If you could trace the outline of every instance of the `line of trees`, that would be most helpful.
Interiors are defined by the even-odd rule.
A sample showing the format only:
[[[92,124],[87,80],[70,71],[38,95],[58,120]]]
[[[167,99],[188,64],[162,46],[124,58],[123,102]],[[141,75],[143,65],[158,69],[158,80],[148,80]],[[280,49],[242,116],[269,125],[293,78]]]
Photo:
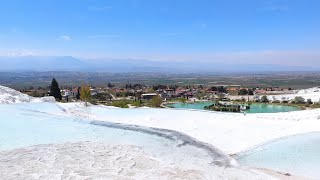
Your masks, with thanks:
[[[209,89],[211,89],[211,91],[217,91],[221,93],[227,93],[227,89],[225,87],[221,86],[215,87],[217,86],[213,86]]]
[[[91,94],[90,87],[87,85],[83,85],[82,87],[77,90],[77,92],[76,99],[84,101],[86,106],[88,105],[88,103],[91,99]],[[50,91],[49,95],[52,96],[57,100],[62,100],[61,89],[60,91],[59,85],[55,78],[54,77],[51,83],[50,90]]]
[[[254,91],[251,89],[246,90],[248,89],[240,89],[239,94],[240,95],[254,95]]]

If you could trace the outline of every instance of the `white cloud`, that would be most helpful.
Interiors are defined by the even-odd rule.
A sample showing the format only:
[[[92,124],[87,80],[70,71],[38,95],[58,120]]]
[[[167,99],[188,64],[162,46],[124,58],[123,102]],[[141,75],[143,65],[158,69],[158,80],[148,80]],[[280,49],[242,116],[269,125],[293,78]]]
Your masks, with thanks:
[[[71,36],[66,35],[62,35],[58,38],[62,40],[68,41],[72,40]]]
[[[10,36],[12,36],[19,31],[15,28],[11,28],[10,30],[6,31],[5,30],[3,34],[0,34],[0,38],[6,38]]]
[[[29,56],[45,56],[58,55],[57,53],[51,50],[36,49],[20,48],[13,48],[11,49],[0,49],[0,56],[12,57]]]
[[[9,50],[0,50],[0,56],[18,57],[19,56],[31,56],[38,55],[38,53],[33,50],[27,49],[13,49]]]

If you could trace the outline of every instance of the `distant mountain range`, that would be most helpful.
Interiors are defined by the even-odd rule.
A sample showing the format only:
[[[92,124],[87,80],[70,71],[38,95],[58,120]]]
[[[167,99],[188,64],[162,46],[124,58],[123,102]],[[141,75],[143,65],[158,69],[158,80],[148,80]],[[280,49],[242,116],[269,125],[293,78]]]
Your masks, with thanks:
[[[200,62],[188,61],[184,62],[172,61],[156,61],[133,59],[101,59],[97,60],[81,59],[69,56],[53,56],[49,57],[31,56],[24,56],[22,57],[0,57],[0,71],[12,72],[21,71],[79,71],[94,72],[92,71],[117,73],[118,72],[153,72],[176,73],[199,73],[240,72],[258,72],[301,71],[318,71],[320,68],[301,67],[269,64],[226,64],[211,62]]]

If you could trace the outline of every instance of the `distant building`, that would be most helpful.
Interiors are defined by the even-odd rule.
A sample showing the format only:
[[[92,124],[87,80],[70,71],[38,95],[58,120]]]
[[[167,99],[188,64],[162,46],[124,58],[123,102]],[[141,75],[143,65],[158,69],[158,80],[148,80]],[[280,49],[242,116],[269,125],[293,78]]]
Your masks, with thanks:
[[[257,94],[264,94],[268,91],[264,90],[255,90],[254,93]]]
[[[240,85],[229,85],[227,88],[227,92],[231,95],[239,95],[239,94],[241,87]]]
[[[61,90],[62,94],[61,92],[62,96],[68,96],[72,95],[71,91],[67,89],[65,89]]]
[[[147,94],[142,94],[141,97],[142,99],[149,100],[156,96],[158,96],[158,94],[156,93],[145,93]]]
[[[97,92],[95,88],[90,88],[91,96],[96,96],[97,94]]]

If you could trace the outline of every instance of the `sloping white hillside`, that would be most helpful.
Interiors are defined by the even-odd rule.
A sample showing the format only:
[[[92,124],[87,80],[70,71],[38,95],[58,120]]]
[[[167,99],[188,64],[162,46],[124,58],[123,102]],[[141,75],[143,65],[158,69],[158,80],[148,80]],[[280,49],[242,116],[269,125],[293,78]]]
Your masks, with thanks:
[[[294,92],[296,93],[290,94],[273,95],[269,95],[268,98],[270,100],[274,100],[285,101],[283,100],[289,101],[294,100],[295,97],[299,96],[304,98],[305,100],[310,99],[314,102],[320,102],[320,87],[313,87],[315,88],[304,89],[297,91]]]
[[[3,86],[0,85],[0,104],[4,104],[19,103],[37,102],[55,102],[55,99],[52,97],[34,98],[10,88]]]

